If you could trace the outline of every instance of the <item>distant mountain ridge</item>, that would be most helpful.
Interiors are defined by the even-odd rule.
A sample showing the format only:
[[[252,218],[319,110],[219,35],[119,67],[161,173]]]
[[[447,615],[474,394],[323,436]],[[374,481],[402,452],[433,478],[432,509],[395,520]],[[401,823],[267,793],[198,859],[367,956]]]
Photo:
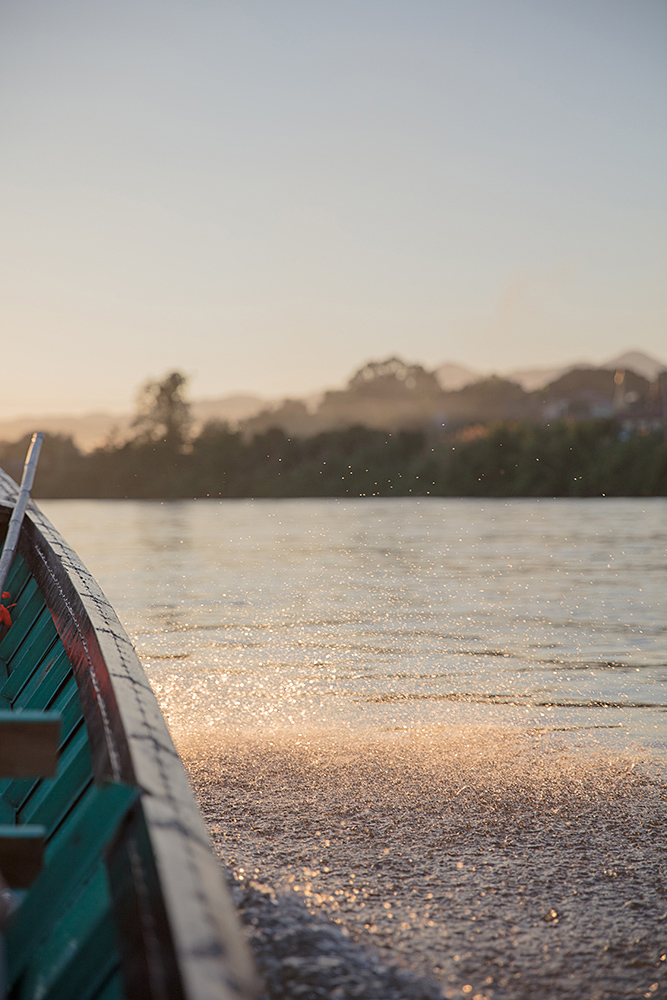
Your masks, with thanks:
[[[435,368],[435,373],[442,388],[450,391],[458,389],[495,374],[520,384],[525,391],[534,391],[542,388],[574,368],[603,368],[607,370],[628,369],[653,382],[661,371],[667,370],[667,364],[641,351],[634,349],[620,354],[599,365],[595,365],[587,361],[575,361],[559,367],[531,368],[520,368],[504,371],[476,370],[453,363],[447,362]]]
[[[443,363],[433,371],[442,389],[455,392],[495,374],[518,384],[528,393],[544,387],[574,369],[599,368],[610,370],[622,369],[631,371],[653,382],[662,371],[667,370],[667,364],[641,351],[634,349],[620,354],[597,366],[585,361],[573,362],[559,367],[537,368],[522,368],[501,372],[477,369],[451,362]],[[27,415],[0,421],[0,440],[15,441],[37,429],[72,437],[79,448],[88,451],[114,440],[121,440],[130,433],[133,418],[131,414],[111,415],[100,411],[79,415]],[[232,394],[224,396],[193,401],[190,410],[197,426],[212,421],[229,422],[233,427],[279,405],[282,401],[252,394]],[[299,402],[305,404],[304,412],[310,410],[323,394],[311,394]]]

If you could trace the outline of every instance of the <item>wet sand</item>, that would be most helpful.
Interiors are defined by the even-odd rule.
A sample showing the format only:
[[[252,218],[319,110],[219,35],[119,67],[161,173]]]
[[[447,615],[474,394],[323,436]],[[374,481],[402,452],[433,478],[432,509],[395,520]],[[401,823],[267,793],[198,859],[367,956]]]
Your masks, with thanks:
[[[375,737],[293,734],[215,740],[210,737],[176,739],[216,848],[228,870],[266,982],[265,997],[385,997],[469,997],[473,999],[616,1000],[627,997],[667,998],[667,787],[645,761],[558,745],[558,739],[491,731],[450,729],[418,733],[384,733]]]

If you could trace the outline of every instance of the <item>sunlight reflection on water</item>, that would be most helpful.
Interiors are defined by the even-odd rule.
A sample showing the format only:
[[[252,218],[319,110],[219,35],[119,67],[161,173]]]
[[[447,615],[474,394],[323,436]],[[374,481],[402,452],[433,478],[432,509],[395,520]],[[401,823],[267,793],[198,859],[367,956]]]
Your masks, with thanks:
[[[371,981],[379,959],[430,977],[444,996],[577,998],[657,995],[663,979],[664,867],[667,633],[662,601],[666,590],[667,505],[666,501],[366,501],[49,502],[43,507],[100,581],[131,635],[168,720],[217,852],[231,872],[260,953],[278,956],[274,970],[313,954],[334,928],[354,942],[364,984]],[[330,966],[326,964],[322,993],[332,994]],[[362,986],[359,996],[386,995]],[[310,977],[299,987],[312,996]]]
[[[642,745],[660,756],[666,748],[667,627],[663,604],[667,586],[667,503],[663,500],[428,500],[169,501],[48,501],[40,504],[101,583],[132,638],[173,731],[213,728],[216,732],[272,726],[383,729],[477,724],[575,734],[578,740]]]

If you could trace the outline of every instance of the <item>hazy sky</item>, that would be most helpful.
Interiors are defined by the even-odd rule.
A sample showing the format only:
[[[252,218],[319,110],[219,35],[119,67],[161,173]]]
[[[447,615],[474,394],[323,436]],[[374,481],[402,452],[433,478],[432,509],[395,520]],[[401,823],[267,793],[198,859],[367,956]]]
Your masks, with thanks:
[[[450,359],[485,369],[558,363],[581,357],[597,362],[631,346],[667,357],[667,4],[660,0],[84,0],[0,0],[0,299],[3,323],[1,415],[128,408],[141,381],[177,367],[191,375],[193,396],[213,396],[238,391],[295,395],[342,382],[359,363],[394,353],[432,366]]]

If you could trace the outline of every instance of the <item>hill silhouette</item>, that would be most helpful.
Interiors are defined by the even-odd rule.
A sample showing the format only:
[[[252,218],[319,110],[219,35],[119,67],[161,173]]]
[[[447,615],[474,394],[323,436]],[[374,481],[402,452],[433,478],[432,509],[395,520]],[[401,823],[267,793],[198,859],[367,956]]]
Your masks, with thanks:
[[[584,369],[569,372],[541,393],[527,393],[516,383],[495,377],[446,394],[431,373],[394,357],[362,366],[340,392],[326,394],[312,414],[299,400],[264,415],[266,426],[250,421],[237,430],[222,422],[210,422],[196,430],[185,392],[187,379],[178,371],[144,385],[129,438],[83,454],[67,436],[47,435],[34,488],[35,497],[128,498],[354,496],[665,496],[667,487],[667,372],[654,383],[628,372]],[[583,412],[600,405],[617,410],[615,419],[568,414],[566,419],[544,420],[544,408],[563,403]],[[0,463],[18,480],[29,436],[20,441],[0,446]],[[274,422],[279,419],[302,421],[305,432],[288,432]],[[327,420],[337,425],[322,429]]]
[[[566,416],[599,417],[626,413],[632,420],[660,421],[661,372],[667,367],[657,359],[635,349],[616,356],[598,367],[583,363],[554,369],[520,369],[502,375],[477,372],[466,366],[445,364],[432,371],[395,357],[362,365],[342,389],[332,389],[305,399],[271,400],[247,393],[193,401],[190,407],[193,429],[197,434],[207,422],[227,423],[231,428],[243,428],[246,434],[260,433],[276,425],[289,434],[305,436],[358,424],[379,429],[455,427],[471,422],[504,419],[548,420]],[[0,421],[0,440],[15,441],[39,427],[52,434],[71,437],[76,447],[88,452],[110,443],[118,445],[132,438],[132,414],[93,413],[78,415],[28,415]],[[618,370],[626,372],[623,392],[612,388],[611,380]]]
[[[317,406],[308,409],[300,400],[288,400],[240,423],[245,435],[257,435],[276,427],[289,435],[302,437],[357,426],[394,432],[401,430],[455,430],[470,424],[512,420],[541,421],[562,418],[596,419],[615,416],[622,420],[656,426],[664,420],[667,395],[667,371],[653,382],[629,370],[583,367],[568,370],[541,389],[529,392],[515,381],[493,375],[449,391],[442,388],[435,373],[396,357],[365,364],[353,374],[344,389],[326,392]]]

